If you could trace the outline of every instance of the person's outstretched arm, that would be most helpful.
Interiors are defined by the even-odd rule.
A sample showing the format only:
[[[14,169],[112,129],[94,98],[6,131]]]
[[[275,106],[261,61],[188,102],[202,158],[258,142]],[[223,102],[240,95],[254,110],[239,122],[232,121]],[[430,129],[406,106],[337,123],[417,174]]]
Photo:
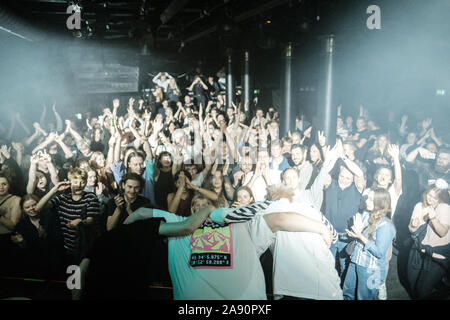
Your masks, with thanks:
[[[174,222],[168,223],[162,222],[159,228],[159,234],[166,236],[183,236],[191,234],[203,224],[215,207],[211,206],[208,206],[193,214],[188,218],[180,222]],[[129,224],[139,220],[147,219],[153,217],[153,213],[155,209],[145,208],[141,207],[132,213],[124,222],[124,224]]]

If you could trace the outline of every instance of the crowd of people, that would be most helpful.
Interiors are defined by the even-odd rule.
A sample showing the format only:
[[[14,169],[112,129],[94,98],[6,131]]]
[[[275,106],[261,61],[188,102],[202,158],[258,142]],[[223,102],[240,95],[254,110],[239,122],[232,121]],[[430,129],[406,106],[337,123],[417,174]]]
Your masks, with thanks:
[[[159,298],[146,290],[149,284],[166,284],[173,287],[173,299],[267,299],[268,294],[277,299],[319,299],[384,300],[389,297],[386,280],[392,255],[398,255],[400,281],[413,299],[443,299],[448,293],[450,205],[449,188],[450,149],[445,137],[436,134],[431,117],[414,122],[405,114],[397,122],[391,113],[385,123],[377,123],[362,105],[355,115],[337,106],[337,141],[331,141],[303,113],[297,116],[295,126],[284,136],[280,135],[277,109],[238,99],[227,105],[223,80],[197,73],[185,90],[174,77],[163,71],[153,78],[154,87],[149,99],[130,97],[124,107],[118,98],[87,117],[71,117],[63,122],[55,103],[52,109],[52,120],[32,123],[32,133],[20,114],[14,114],[8,128],[4,123],[0,144],[0,248],[2,260],[0,275],[44,279],[67,278],[66,269],[70,264],[80,266],[83,288],[73,298]],[[15,133],[23,128],[28,137],[20,138]]]

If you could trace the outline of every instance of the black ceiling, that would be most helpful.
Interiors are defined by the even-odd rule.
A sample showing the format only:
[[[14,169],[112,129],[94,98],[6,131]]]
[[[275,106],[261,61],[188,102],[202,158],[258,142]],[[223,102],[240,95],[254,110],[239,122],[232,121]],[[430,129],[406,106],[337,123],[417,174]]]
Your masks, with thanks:
[[[178,49],[183,46],[206,44],[231,46],[245,42],[249,45],[257,45],[262,48],[275,47],[277,43],[289,40],[297,40],[318,26],[317,16],[332,12],[338,1],[324,0],[193,0],[115,0],[111,1],[99,0],[2,0],[2,6],[9,11],[0,14],[7,14],[14,19],[21,18],[21,27],[17,33],[33,40],[41,40],[57,34],[64,36],[74,36],[66,27],[66,21],[70,15],[66,12],[68,5],[77,4],[81,7],[82,29],[78,35],[87,40],[96,39],[137,43],[145,43],[154,48]],[[0,19],[0,26],[4,25]]]

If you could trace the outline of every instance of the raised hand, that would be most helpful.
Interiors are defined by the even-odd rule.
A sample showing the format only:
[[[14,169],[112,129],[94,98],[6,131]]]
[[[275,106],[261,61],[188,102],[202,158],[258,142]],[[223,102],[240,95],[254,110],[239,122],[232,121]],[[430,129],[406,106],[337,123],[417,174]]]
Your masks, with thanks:
[[[120,104],[119,98],[118,100],[117,98],[112,101],[113,102],[113,106],[114,108],[118,108]]]
[[[187,189],[195,190],[199,187],[197,187],[191,183],[191,182],[186,176],[185,179],[185,184]]]
[[[401,118],[401,122],[404,124],[406,124],[408,117],[408,115],[403,115]]]
[[[390,144],[388,147],[388,154],[394,159],[399,159],[399,146],[394,144]]]
[[[41,157],[42,160],[47,163],[51,162],[52,160],[51,156],[48,154],[47,153],[45,149]]]
[[[244,175],[245,175],[243,171],[239,170],[241,171],[238,171],[233,174],[234,180],[234,181],[238,181],[242,179],[243,179]]]
[[[39,162],[40,158],[38,154],[33,154],[30,159],[30,163],[33,164],[37,164]]]
[[[59,182],[56,186],[53,187],[54,190],[59,191],[60,191],[60,192],[65,190],[71,187],[71,182],[69,181],[61,181],[63,182]]]
[[[34,122],[33,125],[34,129],[35,127],[36,132],[40,132],[40,126],[38,122]]]
[[[8,148],[6,145],[2,145],[0,149],[0,153],[4,155],[5,157],[5,158],[9,159],[10,157],[10,153],[11,147]]]
[[[323,147],[325,146],[326,142],[326,138],[323,131],[318,131],[318,141],[320,146]]]
[[[262,175],[262,165],[260,161],[257,161],[256,167],[254,173],[255,177],[256,175],[257,177]]]
[[[179,175],[178,181],[180,184],[179,183],[179,188],[184,188],[186,185],[186,181],[187,177],[185,175],[183,171],[181,171]]]

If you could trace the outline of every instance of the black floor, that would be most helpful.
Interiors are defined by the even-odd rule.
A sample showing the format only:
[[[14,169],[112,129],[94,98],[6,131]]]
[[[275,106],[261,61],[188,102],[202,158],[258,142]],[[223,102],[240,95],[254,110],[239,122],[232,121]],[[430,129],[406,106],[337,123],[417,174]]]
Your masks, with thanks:
[[[25,280],[0,278],[0,299],[9,299],[14,298],[36,300],[57,300],[64,301],[71,300],[71,294],[64,281],[36,281],[31,279]],[[398,258],[402,259],[402,255],[394,254],[391,259],[386,284],[387,286],[388,300],[411,300],[402,282],[404,283],[403,279],[399,278],[398,273]],[[149,290],[155,290],[161,299],[168,300],[172,300],[172,290],[165,286],[159,286],[155,285]],[[271,288],[269,283],[268,287],[269,293]],[[267,298],[272,299],[270,293]],[[444,300],[450,300],[449,296]],[[267,266],[267,263],[262,264]],[[400,263],[400,268],[403,266]]]

